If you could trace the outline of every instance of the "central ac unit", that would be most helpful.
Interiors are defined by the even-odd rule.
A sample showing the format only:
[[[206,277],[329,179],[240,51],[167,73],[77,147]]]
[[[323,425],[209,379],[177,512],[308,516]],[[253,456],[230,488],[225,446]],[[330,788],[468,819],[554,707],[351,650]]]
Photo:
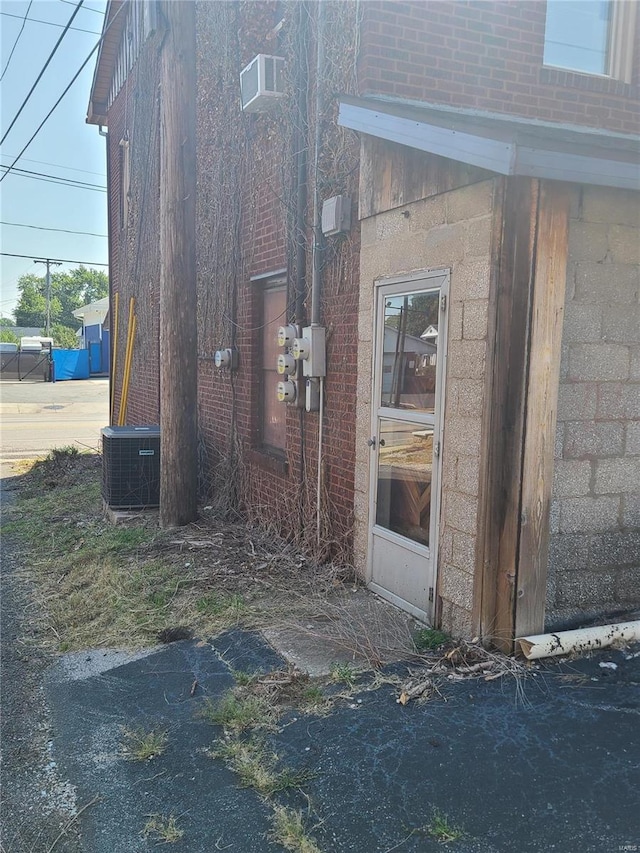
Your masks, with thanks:
[[[258,54],[240,73],[242,110],[246,112],[264,112],[270,110],[284,94],[284,57]]]
[[[103,457],[103,483],[102,496],[108,506],[114,508],[141,508],[158,506],[160,501],[160,427],[155,426],[119,426],[102,428]]]

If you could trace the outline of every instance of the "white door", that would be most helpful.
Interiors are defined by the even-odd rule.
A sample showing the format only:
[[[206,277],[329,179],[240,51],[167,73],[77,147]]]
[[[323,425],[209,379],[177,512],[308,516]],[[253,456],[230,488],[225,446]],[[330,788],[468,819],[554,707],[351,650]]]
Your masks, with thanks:
[[[369,565],[370,586],[377,593],[423,620],[432,622],[436,578],[444,370],[446,355],[446,330],[445,313],[449,276],[448,271],[435,271],[400,279],[377,282],[374,380],[372,405],[370,522]]]

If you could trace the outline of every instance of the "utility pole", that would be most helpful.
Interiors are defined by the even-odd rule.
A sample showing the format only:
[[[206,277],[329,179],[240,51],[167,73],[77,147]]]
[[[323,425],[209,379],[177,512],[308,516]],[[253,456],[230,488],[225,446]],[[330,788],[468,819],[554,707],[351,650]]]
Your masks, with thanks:
[[[48,338],[50,334],[51,318],[51,286],[50,267],[51,265],[58,266],[62,263],[49,259],[42,260],[34,260],[34,263],[38,264],[39,263],[46,264],[46,275],[45,279],[46,287],[46,315],[45,334]]]
[[[163,527],[182,526],[195,520],[197,513],[197,421],[196,220],[195,206],[196,184],[196,82],[195,3],[176,0],[164,0],[159,5],[167,28],[162,51],[161,96],[160,233],[161,259],[160,290],[160,413],[161,441],[160,522]]]

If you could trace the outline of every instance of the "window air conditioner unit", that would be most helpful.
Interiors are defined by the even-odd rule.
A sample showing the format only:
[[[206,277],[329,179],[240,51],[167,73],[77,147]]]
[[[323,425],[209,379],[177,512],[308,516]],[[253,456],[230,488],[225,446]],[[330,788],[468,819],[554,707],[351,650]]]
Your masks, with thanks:
[[[259,54],[242,70],[240,76],[242,109],[246,112],[265,112],[270,110],[284,94],[284,57]]]
[[[114,426],[102,428],[103,460],[103,472],[102,495],[107,506],[114,508],[141,508],[158,506],[160,501],[160,430],[158,426]]]

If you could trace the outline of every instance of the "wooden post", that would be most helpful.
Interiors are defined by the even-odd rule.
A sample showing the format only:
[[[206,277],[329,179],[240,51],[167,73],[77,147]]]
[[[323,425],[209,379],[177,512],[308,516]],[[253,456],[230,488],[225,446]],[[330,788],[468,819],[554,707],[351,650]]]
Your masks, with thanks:
[[[554,464],[554,454],[567,262],[570,196],[567,186],[553,182],[546,182],[541,185],[538,212],[533,303],[532,307],[521,508],[521,528],[515,602],[515,637],[541,633],[544,629],[549,535],[549,520]]]
[[[160,411],[161,445],[160,522],[163,527],[181,526],[195,520],[197,513],[197,362],[195,204],[196,182],[196,84],[195,3],[176,0],[165,0],[160,4],[166,30],[162,51],[161,104],[160,235],[161,270],[160,285]]]
[[[538,191],[538,181],[526,178],[514,177],[506,179],[495,273],[495,312],[493,345],[493,369],[488,371],[483,428],[486,432],[486,478],[482,496],[483,522],[478,550],[481,570],[480,627],[482,635],[505,652],[511,651],[513,644],[515,593],[520,526],[520,511],[530,308],[533,288],[533,262]]]
[[[514,636],[541,632],[544,623],[550,504],[551,496],[568,239],[569,194],[565,186],[523,178],[507,178],[501,215],[500,245],[496,253],[493,337],[493,369],[488,370],[483,427],[486,437],[485,483],[482,499],[481,541],[478,548],[481,585],[479,621],[482,635],[507,653],[512,650]]]

